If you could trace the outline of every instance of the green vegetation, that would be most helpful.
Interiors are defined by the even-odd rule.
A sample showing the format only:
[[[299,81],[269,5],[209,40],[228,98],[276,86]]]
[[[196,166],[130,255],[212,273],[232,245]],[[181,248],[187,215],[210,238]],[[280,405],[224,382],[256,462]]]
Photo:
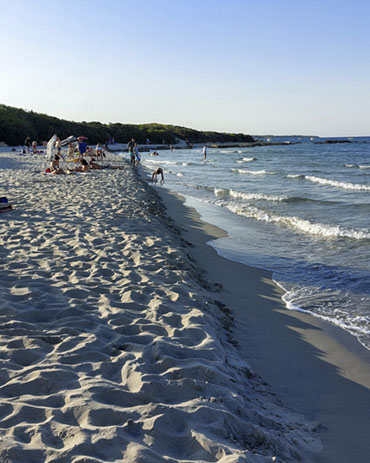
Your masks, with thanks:
[[[148,137],[153,144],[176,144],[177,138],[187,140],[192,143],[223,142],[254,142],[253,138],[249,135],[198,131],[193,129],[177,126],[154,123],[137,125],[116,123],[104,124],[97,122],[76,122],[59,119],[51,116],[4,105],[0,105],[0,140],[11,146],[22,145],[27,136],[39,143],[49,140],[55,132],[62,139],[71,135],[88,137],[89,143],[94,144],[99,142],[103,143],[113,137],[117,143],[127,143],[131,138],[135,138],[138,143],[144,143]]]

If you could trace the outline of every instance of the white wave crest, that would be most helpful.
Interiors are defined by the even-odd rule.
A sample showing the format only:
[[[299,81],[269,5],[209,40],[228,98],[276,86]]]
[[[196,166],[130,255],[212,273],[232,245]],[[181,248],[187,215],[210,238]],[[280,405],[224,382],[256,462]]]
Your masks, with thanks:
[[[364,169],[370,169],[370,165],[359,165],[359,168]]]
[[[256,159],[257,158],[253,157],[250,158],[245,157],[240,160],[237,160],[238,163],[242,163],[255,161]]]
[[[333,225],[318,223],[313,223],[308,220],[299,218],[294,216],[281,216],[270,213],[257,208],[220,200],[215,203],[225,207],[234,213],[261,221],[289,227],[306,234],[326,238],[347,238],[359,240],[370,239],[370,231],[366,229],[359,229],[361,230],[343,228],[338,225]]]
[[[301,174],[289,174],[288,173],[287,178],[300,179],[306,178],[305,177],[305,175]]]
[[[228,195],[234,198],[246,200],[255,200],[278,201],[283,201],[287,199],[287,196],[279,195],[267,195],[259,193],[245,193],[233,190],[219,189],[215,188],[214,192],[216,196],[224,196]]]
[[[343,182],[312,176],[305,176],[306,179],[312,182],[318,183],[323,185],[327,185],[339,188],[346,189],[361,191],[370,191],[370,185],[356,184],[349,183],[347,182]]]
[[[232,169],[233,172],[237,172],[241,174],[259,175],[270,175],[275,173],[264,170],[253,171],[242,169]]]

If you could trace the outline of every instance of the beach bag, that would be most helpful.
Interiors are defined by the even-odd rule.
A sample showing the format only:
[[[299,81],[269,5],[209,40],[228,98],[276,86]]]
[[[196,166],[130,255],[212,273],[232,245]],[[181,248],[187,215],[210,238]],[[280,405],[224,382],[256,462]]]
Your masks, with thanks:
[[[0,197],[0,212],[2,212],[8,210],[12,208],[11,204],[9,203],[7,198],[5,197]]]

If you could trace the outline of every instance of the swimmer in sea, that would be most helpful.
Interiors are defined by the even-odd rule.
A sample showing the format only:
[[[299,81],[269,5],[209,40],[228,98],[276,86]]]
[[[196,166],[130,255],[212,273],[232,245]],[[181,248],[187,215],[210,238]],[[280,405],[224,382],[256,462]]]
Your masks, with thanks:
[[[160,167],[153,172],[152,177],[152,181],[156,183],[158,175],[161,175],[161,179],[160,183],[163,184],[164,182],[164,178],[163,169]]]

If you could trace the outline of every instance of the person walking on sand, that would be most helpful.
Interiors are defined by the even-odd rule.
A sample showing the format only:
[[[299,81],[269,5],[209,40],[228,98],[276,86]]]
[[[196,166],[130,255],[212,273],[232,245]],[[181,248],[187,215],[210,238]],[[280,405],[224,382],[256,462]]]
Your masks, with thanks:
[[[132,138],[128,143],[128,150],[130,157],[130,162],[133,167],[135,167],[135,155],[134,151],[135,143],[135,139]]]
[[[205,144],[203,147],[203,160],[206,161],[207,155],[207,148]]]
[[[163,184],[164,182],[164,178],[163,169],[160,167],[159,166],[152,174],[152,181],[156,183],[158,175],[161,175],[161,179],[160,183]]]

